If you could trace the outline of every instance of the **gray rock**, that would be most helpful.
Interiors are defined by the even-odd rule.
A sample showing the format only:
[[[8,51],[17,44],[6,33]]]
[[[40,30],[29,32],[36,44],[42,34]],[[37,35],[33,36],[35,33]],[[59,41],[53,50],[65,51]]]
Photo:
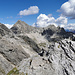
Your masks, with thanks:
[[[19,20],[11,29],[9,29],[5,26],[2,24],[0,24],[0,75],[7,75],[7,73],[11,71],[16,66],[20,73],[24,73],[24,75],[75,75],[75,41],[71,41],[75,39],[75,38],[72,33],[66,32],[63,28],[57,27],[54,26],[54,25],[46,27],[47,28],[40,28],[32,27],[27,24],[24,22]],[[70,39],[67,38],[71,37],[70,38]]]
[[[0,35],[3,36],[10,33],[11,32],[5,25],[0,23]]]
[[[0,75],[5,75],[16,66],[12,65],[14,64],[10,64],[12,63],[8,61],[3,57],[4,56],[0,54]]]
[[[39,53],[41,52],[41,50],[38,46],[32,39],[27,36],[20,36],[20,35],[17,37],[21,37],[25,42],[26,43],[36,52]]]
[[[74,66],[75,62],[75,42],[68,40],[63,40],[59,42],[51,45],[48,52],[48,56],[44,56],[42,57],[38,56],[34,56],[26,60],[24,60],[18,65],[19,67],[17,68],[21,71],[19,72],[24,72],[26,74],[27,73],[29,75],[43,75],[41,74],[46,75],[75,75],[75,64]]]
[[[45,38],[49,41],[55,41],[53,42],[59,41],[66,38],[68,39],[69,38],[73,39],[73,33],[67,32],[63,29],[65,28],[56,27],[53,25],[48,26],[47,28],[45,28],[41,34],[44,36],[45,36]]]
[[[10,40],[5,39],[1,39],[0,42],[0,53],[10,62],[15,65],[16,65],[21,61],[23,61],[21,60],[29,57],[29,56],[23,49],[21,46],[21,44],[20,46],[17,42],[16,45],[14,40],[9,38],[11,40],[13,40],[13,42],[8,41]]]
[[[34,30],[35,28],[31,26],[30,26],[23,21],[19,20],[13,25],[14,26],[10,29],[16,34],[24,33],[28,33]]]

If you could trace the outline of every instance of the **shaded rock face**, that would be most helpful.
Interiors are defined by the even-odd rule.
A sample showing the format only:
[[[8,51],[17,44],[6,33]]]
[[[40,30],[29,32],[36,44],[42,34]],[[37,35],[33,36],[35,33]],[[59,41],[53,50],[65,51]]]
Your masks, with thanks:
[[[17,36],[20,37],[32,48],[35,52],[40,53],[41,51],[41,50],[38,46],[32,39],[27,36]]]
[[[72,40],[75,41],[75,37],[73,37]]]
[[[73,38],[73,34],[71,33],[66,32],[64,29],[65,28],[56,27],[52,25],[53,26],[50,26],[45,29],[44,30],[41,34],[45,36],[47,40],[48,38],[48,41],[58,41],[62,39],[69,38],[69,37]],[[54,35],[55,35],[55,36],[54,37]],[[51,39],[51,37],[52,37],[52,38]]]
[[[44,34],[52,36],[54,33],[55,32],[50,29],[46,29],[48,30],[44,30],[42,33],[42,35],[46,35]]]

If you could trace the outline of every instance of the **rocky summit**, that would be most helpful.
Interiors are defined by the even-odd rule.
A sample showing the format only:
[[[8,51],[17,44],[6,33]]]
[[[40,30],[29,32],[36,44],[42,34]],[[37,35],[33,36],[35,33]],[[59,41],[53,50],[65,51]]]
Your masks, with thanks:
[[[0,23],[0,75],[75,75],[75,34],[71,32],[67,32],[63,29],[65,28],[56,27],[53,25],[47,26],[49,27],[39,28],[30,26],[23,21],[19,20],[13,25],[14,26],[10,29],[8,29],[5,25]]]

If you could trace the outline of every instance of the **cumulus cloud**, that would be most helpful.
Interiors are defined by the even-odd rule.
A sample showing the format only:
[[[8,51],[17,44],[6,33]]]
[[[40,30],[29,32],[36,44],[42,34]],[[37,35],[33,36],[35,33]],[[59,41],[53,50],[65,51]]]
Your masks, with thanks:
[[[13,25],[14,24],[9,25],[11,24],[3,24],[10,29]]]
[[[71,23],[65,26],[63,27],[66,29],[74,29],[75,31],[75,23]]]
[[[75,19],[75,0],[70,0],[68,1],[63,4],[62,5],[60,9],[61,10],[57,10],[62,13],[62,15],[69,17],[73,19]]]
[[[20,14],[22,16],[23,14],[23,16],[28,15],[36,14],[39,13],[39,9],[38,6],[31,6],[27,9],[25,9],[19,12],[19,16]]]
[[[48,14],[48,17],[52,17],[52,14]]]
[[[60,25],[60,27],[65,27],[63,26],[67,25],[67,18],[63,16],[60,16],[60,17],[56,19],[54,17],[53,18],[51,14],[51,16],[43,14],[40,14],[37,18],[37,22],[32,25],[32,26],[41,27],[45,27],[49,25],[53,25],[57,26]]]

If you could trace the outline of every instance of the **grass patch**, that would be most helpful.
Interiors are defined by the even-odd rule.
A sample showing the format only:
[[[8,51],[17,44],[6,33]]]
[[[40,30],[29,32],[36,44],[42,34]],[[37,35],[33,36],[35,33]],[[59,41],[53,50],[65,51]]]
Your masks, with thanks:
[[[14,68],[10,71],[9,72],[7,75],[26,75],[22,72],[21,74],[19,71],[16,67]],[[27,75],[28,75],[28,74],[27,73]]]
[[[25,74],[28,75],[28,73]]]
[[[60,48],[60,45],[58,45],[58,48]]]
[[[18,71],[16,67],[12,69],[7,75],[19,75],[19,69]]]

